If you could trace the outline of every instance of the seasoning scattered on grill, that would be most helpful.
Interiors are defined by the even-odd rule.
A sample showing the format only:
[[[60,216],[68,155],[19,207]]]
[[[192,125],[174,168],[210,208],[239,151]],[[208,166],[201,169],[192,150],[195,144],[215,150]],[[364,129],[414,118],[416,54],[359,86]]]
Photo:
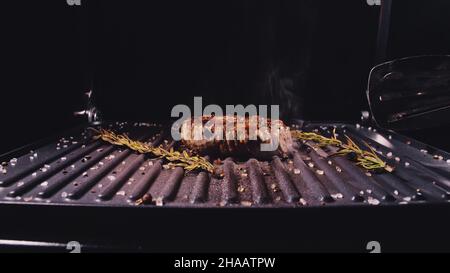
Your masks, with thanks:
[[[243,205],[245,207],[251,207],[252,206],[252,202],[248,201],[241,201],[241,205]]]
[[[126,194],[126,192],[124,191],[120,191],[116,193],[116,195],[121,196],[125,196]]]
[[[14,158],[10,160],[10,165],[14,167],[16,165],[18,160],[16,159],[18,158]]]
[[[136,155],[127,147],[106,147],[105,143],[94,141],[90,143],[90,136],[86,135],[84,150],[81,144],[68,150],[54,151],[55,143],[39,148],[39,161],[34,151],[26,151],[16,158],[2,158],[3,163],[0,169],[0,197],[9,202],[23,202],[27,200],[44,203],[62,203],[98,205],[107,204],[127,205],[134,204],[139,205],[213,207],[219,206],[240,207],[293,207],[327,205],[318,198],[324,193],[331,197],[336,205],[349,204],[357,199],[352,196],[359,196],[358,205],[368,205],[414,203],[447,198],[440,195],[443,183],[439,176],[427,180],[426,186],[419,180],[405,186],[415,186],[413,195],[421,195],[421,190],[425,192],[420,199],[411,198],[406,188],[396,187],[395,183],[405,183],[402,174],[413,176],[423,173],[418,167],[428,168],[422,179],[434,171],[419,161],[411,161],[406,158],[414,158],[408,151],[415,148],[420,154],[420,149],[414,146],[419,144],[412,141],[407,150],[389,148],[368,137],[360,137],[367,133],[362,130],[355,133],[354,126],[345,133],[342,127],[338,125],[339,134],[333,131],[333,126],[312,127],[304,130],[343,138],[339,142],[345,141],[344,137],[348,133],[367,153],[394,159],[394,154],[402,157],[396,157],[396,163],[402,161],[398,174],[382,173],[364,168],[355,168],[358,158],[358,152],[353,151],[341,157],[335,152],[340,150],[330,146],[320,147],[309,141],[299,141],[295,144],[304,144],[309,149],[297,149],[299,157],[306,164],[307,172],[303,173],[293,153],[281,154],[273,158],[265,159],[229,157],[233,163],[228,166],[219,158],[212,156],[214,172],[210,174],[206,169],[198,168],[196,172],[180,171],[180,167],[169,163],[179,163],[157,156],[151,157]],[[165,132],[158,137],[151,132],[133,131],[124,126],[122,131],[147,141],[153,138],[153,143],[158,143],[167,136]],[[427,157],[436,159],[435,164],[450,163],[450,157],[447,153],[433,150]],[[185,148],[182,144],[168,141],[169,145],[182,156]],[[14,178],[27,165],[36,167],[29,169],[26,175],[18,176],[15,181],[9,182],[10,177]],[[80,138],[73,138],[67,143],[61,142],[59,146],[74,145]],[[395,199],[389,200],[380,197],[383,192],[392,194]],[[321,183],[324,191],[318,192],[314,184],[307,183]],[[363,144],[366,140],[377,149],[371,149]],[[148,195],[149,192],[161,194],[154,198]],[[50,197],[42,197],[42,193],[52,192]],[[407,145],[405,140],[396,142],[397,145]],[[104,200],[98,196],[108,194],[109,198]],[[393,176],[401,177],[395,181],[388,180]],[[106,127],[118,131],[117,126]],[[291,127],[302,131],[301,126]],[[14,191],[22,193],[13,196]],[[187,150],[189,158],[193,155]],[[348,158],[357,161],[352,163]],[[383,181],[382,175],[388,179]],[[75,195],[78,191],[83,194]]]
[[[272,185],[270,186],[273,192],[278,192],[279,190],[278,186],[276,185],[278,184],[272,183],[274,184],[270,184]]]
[[[113,175],[109,175],[107,178],[111,181],[117,180],[115,179],[117,178]]]
[[[380,201],[379,200],[369,196],[368,199],[368,203],[371,205],[379,205],[380,203]]]
[[[333,194],[330,196],[334,199],[343,199],[344,197],[342,193],[335,193],[337,194]]]

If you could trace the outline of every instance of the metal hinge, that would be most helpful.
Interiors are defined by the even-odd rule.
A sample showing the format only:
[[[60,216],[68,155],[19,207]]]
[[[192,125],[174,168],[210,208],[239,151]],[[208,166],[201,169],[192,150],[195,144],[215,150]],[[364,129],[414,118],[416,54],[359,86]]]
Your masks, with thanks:
[[[86,99],[86,108],[83,110],[74,112],[75,117],[76,116],[86,116],[87,120],[90,124],[96,125],[101,123],[101,117],[100,112],[97,108],[94,103],[92,90],[89,90],[91,91],[85,93]]]

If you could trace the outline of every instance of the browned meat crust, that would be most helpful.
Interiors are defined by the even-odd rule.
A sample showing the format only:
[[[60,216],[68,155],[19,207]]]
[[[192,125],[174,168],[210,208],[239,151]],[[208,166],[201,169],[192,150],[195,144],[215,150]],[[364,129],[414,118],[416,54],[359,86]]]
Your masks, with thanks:
[[[193,118],[185,121],[181,128],[181,136],[182,142],[186,147],[203,155],[211,155],[265,158],[285,153],[289,153],[292,145],[292,140],[289,128],[280,120],[275,120],[265,119],[258,116],[250,117],[224,116],[202,116],[201,123]],[[261,151],[261,144],[270,142],[272,140],[278,140],[279,146],[275,151]],[[243,129],[238,130],[238,122]],[[203,127],[206,128],[202,138]],[[222,126],[221,130],[215,126]],[[222,135],[222,140],[218,137]],[[271,131],[274,126],[274,132]]]

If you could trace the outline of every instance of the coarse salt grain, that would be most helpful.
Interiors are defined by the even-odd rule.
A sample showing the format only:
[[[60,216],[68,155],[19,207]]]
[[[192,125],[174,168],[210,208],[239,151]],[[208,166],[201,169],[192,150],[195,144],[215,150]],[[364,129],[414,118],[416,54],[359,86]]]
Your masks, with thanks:
[[[368,203],[372,205],[379,205],[380,203],[380,201],[379,200],[372,197],[369,197],[368,199]]]
[[[163,206],[164,204],[163,198],[160,197],[155,200],[156,206]]]
[[[107,177],[110,181],[113,181],[117,178],[113,175],[110,175]]]
[[[333,194],[330,196],[334,199],[343,199],[343,194],[341,193],[335,193],[337,194]]]

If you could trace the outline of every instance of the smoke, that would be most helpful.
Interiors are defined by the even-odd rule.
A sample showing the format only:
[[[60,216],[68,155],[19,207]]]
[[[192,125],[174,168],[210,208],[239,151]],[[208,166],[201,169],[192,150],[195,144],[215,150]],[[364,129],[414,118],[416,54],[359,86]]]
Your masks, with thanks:
[[[302,114],[302,100],[299,94],[301,92],[300,85],[301,79],[295,76],[289,77],[281,75],[279,67],[271,67],[264,75],[262,83],[262,87],[263,99],[267,101],[267,104],[275,105],[279,105],[280,109],[280,117],[285,120],[288,120],[294,118],[301,118]]]
[[[294,2],[282,1],[268,1],[263,3],[264,7],[259,30],[259,42],[261,66],[257,83],[258,88],[262,94],[262,103],[279,105],[281,118],[285,120],[303,117],[303,98],[308,86],[307,82],[310,69],[314,43],[313,42],[313,34],[316,26],[317,16],[317,1],[298,1]]]

